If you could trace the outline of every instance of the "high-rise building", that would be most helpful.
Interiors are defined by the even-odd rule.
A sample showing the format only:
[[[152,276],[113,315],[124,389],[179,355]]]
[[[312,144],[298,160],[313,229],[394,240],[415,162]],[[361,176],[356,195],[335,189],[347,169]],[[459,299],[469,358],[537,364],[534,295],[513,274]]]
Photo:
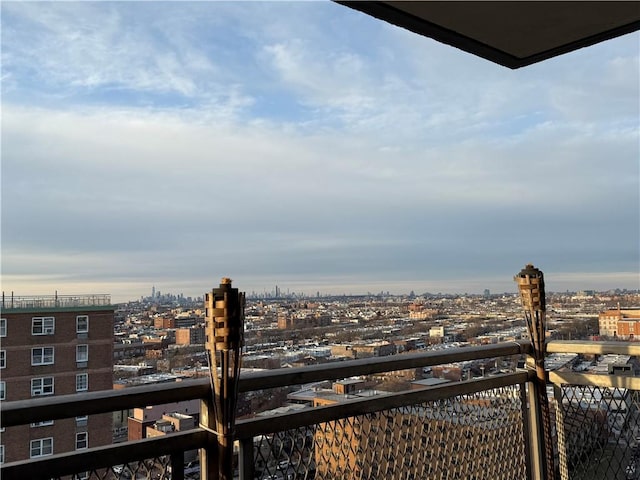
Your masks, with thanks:
[[[110,296],[104,295],[13,297],[5,299],[3,295],[0,329],[0,401],[15,401],[51,395],[66,395],[81,392],[112,389],[114,307],[110,303]],[[103,414],[47,421],[21,426],[9,427],[2,433],[1,460],[10,462],[103,445],[112,443],[112,414]]]

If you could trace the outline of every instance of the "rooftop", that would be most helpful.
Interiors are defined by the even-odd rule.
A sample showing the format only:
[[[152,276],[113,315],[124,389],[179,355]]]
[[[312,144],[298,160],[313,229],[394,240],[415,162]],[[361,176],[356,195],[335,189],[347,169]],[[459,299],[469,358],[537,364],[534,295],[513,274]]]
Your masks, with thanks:
[[[89,310],[87,309],[113,310],[114,308],[111,303],[111,296],[107,294],[58,295],[14,296],[13,293],[9,296],[2,292],[2,311],[6,313],[13,313],[29,311],[41,312],[46,311],[48,312],[70,310]]]

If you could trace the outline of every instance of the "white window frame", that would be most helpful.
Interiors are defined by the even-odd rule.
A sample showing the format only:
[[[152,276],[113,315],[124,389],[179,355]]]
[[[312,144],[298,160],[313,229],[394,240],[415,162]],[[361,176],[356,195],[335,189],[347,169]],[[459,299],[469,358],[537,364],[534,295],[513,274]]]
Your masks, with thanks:
[[[4,350],[0,350],[0,369],[2,369],[6,368],[6,350],[2,349]]]
[[[2,443],[0,446],[0,464],[3,464],[5,460],[5,451],[4,446]]]
[[[6,398],[6,382],[4,381],[0,381],[0,400],[5,400]]]
[[[55,317],[32,317],[32,335],[53,335],[55,332]]]
[[[84,431],[86,432],[77,432],[76,434],[75,445],[75,449],[78,450],[83,450],[88,448],[88,432]],[[79,444],[83,445],[85,446],[79,446]]]
[[[46,420],[48,421],[44,421],[32,423],[31,422],[30,427],[35,428],[40,427],[53,425],[54,424],[54,420]]]
[[[81,362],[88,362],[89,352],[88,345],[86,344],[76,345],[76,362],[80,363]],[[82,350],[84,350],[84,354],[81,354]]]
[[[54,377],[40,377],[31,379],[31,396],[40,396],[53,395],[55,388],[55,382]]]
[[[53,453],[53,437],[48,437],[44,438],[31,440],[30,445],[30,458],[35,458],[52,455]],[[34,449],[37,449],[38,453],[34,455]]]
[[[41,347],[33,347],[31,350],[31,366],[51,365],[55,363],[55,348],[52,346],[45,346]],[[36,352],[39,351],[40,362],[35,361]]]
[[[88,391],[88,374],[86,373],[79,373],[81,374],[76,374],[76,392],[79,392]]]
[[[86,426],[88,423],[88,415],[83,415],[85,416],[81,416],[75,417],[76,422],[76,426]]]
[[[0,337],[6,337],[7,335],[7,319],[5,318],[0,318]]]
[[[79,315],[77,316],[76,317],[76,333],[88,333],[89,329],[89,316],[87,315]],[[84,322],[84,329],[82,329],[81,324],[81,322]]]

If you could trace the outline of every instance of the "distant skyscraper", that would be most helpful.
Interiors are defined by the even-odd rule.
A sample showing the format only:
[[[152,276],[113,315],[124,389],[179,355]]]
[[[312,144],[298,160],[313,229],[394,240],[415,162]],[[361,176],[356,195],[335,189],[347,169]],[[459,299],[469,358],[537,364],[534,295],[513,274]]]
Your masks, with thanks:
[[[155,286],[153,286],[152,289],[152,293],[151,297],[154,298],[155,298],[155,294],[156,294],[155,290]]]
[[[489,289],[485,289],[484,292],[484,298],[486,299],[490,298],[490,291]]]

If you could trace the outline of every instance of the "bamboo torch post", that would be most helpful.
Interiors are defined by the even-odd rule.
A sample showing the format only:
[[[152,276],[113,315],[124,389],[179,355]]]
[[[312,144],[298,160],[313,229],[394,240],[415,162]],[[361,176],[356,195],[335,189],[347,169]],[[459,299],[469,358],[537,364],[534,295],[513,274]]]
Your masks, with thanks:
[[[243,345],[245,296],[236,288],[232,288],[230,279],[223,278],[219,287],[206,294],[205,302],[206,308],[206,345],[210,368],[212,388],[213,419],[209,414],[205,427],[214,430],[217,440],[217,470],[209,464],[208,475],[217,480],[233,480],[233,453],[234,431],[238,393],[238,383],[240,371],[241,349]]]
[[[536,374],[534,387],[537,391],[537,399],[538,417],[542,422],[542,437],[545,460],[542,464],[542,478],[552,480],[556,479],[551,428],[550,408],[546,390],[547,383],[544,363],[546,351],[546,305],[544,279],[543,272],[528,263],[514,278],[518,286],[527,325],[533,346]]]

